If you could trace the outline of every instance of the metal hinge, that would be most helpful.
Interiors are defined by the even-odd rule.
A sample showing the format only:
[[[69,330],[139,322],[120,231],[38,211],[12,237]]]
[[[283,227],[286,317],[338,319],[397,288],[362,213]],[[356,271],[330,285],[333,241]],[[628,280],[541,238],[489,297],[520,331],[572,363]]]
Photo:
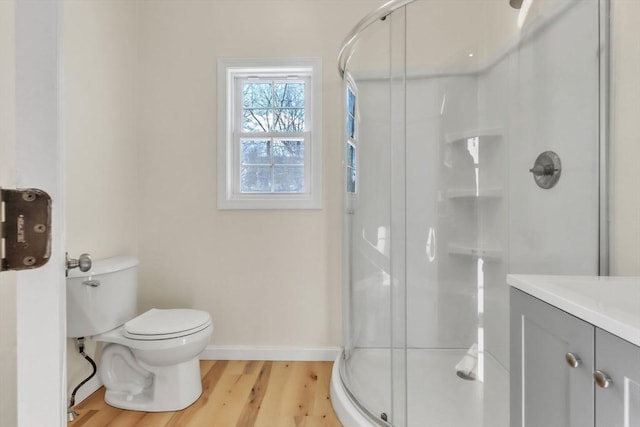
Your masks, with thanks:
[[[40,267],[47,263],[50,258],[51,248],[51,197],[44,191],[37,189],[20,189],[16,190],[0,188],[0,212],[1,216],[0,229],[1,256],[0,271],[32,269]]]

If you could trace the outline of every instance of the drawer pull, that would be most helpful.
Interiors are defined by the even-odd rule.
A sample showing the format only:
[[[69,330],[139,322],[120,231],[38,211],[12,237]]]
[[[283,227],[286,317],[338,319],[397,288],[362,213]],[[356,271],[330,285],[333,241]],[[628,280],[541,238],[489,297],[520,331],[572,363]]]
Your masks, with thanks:
[[[604,389],[608,388],[611,386],[612,382],[611,378],[605,373],[599,370],[594,372],[593,376],[595,381],[598,386]]]
[[[565,359],[570,368],[575,368],[579,367],[581,363],[581,359],[573,353],[569,352],[565,354]]]

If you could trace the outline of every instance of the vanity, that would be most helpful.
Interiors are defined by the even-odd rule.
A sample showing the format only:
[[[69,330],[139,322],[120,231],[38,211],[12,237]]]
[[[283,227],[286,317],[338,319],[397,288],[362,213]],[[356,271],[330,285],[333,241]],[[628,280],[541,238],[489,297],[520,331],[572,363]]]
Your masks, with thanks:
[[[510,288],[510,325],[511,353],[510,357],[511,427],[640,427],[640,277],[621,277],[510,275],[506,278]]]

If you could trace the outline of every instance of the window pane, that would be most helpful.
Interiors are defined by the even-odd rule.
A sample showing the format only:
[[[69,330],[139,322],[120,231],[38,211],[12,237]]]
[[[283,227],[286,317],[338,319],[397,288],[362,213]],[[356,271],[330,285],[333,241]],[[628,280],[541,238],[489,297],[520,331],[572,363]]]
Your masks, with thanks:
[[[243,166],[241,169],[241,192],[271,192],[272,183],[271,172],[271,166]]]
[[[242,164],[271,164],[271,144],[270,140],[258,140],[242,139],[240,145],[240,160]]]
[[[347,135],[351,138],[355,138],[355,127],[356,103],[356,99],[355,95],[351,89],[347,87],[347,112],[346,116],[347,126]]]
[[[304,165],[304,140],[299,139],[297,140],[280,140],[274,141],[273,152],[273,160],[274,164],[295,164]]]
[[[356,166],[356,159],[355,148],[352,144],[348,143],[347,144],[347,166],[353,168],[357,167]]]
[[[304,166],[274,166],[274,191],[279,192],[287,192],[300,193],[305,191],[304,180]]]
[[[257,83],[245,82],[243,85],[243,107],[264,108],[272,107],[272,83]]]
[[[356,103],[355,94],[349,89],[348,88],[347,105],[347,113],[348,115],[355,116],[355,101]]]
[[[272,131],[281,132],[300,132],[304,131],[304,123],[305,113],[304,109],[292,108],[279,108],[274,110],[273,127]]]
[[[269,132],[270,111],[272,110],[264,109],[243,109],[243,117],[242,132]]]
[[[353,116],[348,114],[347,119],[347,134],[352,140],[355,136],[355,121]]]
[[[350,193],[355,193],[356,191],[356,170],[349,167],[347,169],[347,192]]]
[[[294,82],[289,82],[285,83],[275,83],[275,101],[274,105],[277,107],[302,108],[305,106],[305,92],[304,83]]]

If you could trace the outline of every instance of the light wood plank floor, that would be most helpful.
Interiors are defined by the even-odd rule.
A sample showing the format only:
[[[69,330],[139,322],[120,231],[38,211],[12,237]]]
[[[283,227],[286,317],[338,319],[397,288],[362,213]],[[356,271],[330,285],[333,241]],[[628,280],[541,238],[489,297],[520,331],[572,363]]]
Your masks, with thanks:
[[[79,417],[68,426],[75,427],[208,427],[337,427],[341,426],[334,413],[329,398],[329,390],[332,362],[283,362],[261,361],[213,361],[205,360],[200,363],[203,382],[203,395],[193,404],[184,410],[175,412],[149,413],[120,410],[104,403],[104,388],[100,389],[76,407]]]

